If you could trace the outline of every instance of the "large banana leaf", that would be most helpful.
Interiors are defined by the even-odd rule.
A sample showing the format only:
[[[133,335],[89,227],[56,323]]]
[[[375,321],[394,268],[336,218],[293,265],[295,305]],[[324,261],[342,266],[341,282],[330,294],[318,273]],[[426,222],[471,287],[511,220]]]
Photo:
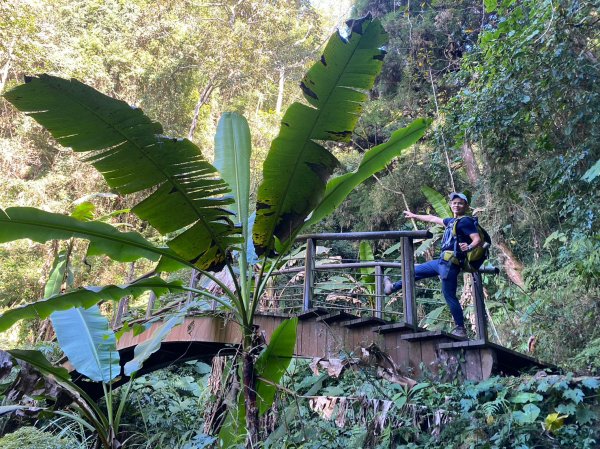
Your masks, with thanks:
[[[224,113],[220,119],[215,136],[215,167],[220,171],[221,175],[231,188],[234,199],[234,203],[232,208],[235,215],[235,222],[242,230],[243,245],[247,245],[239,258],[240,269],[241,297],[244,308],[248,309],[249,288],[247,267],[248,263],[247,255],[254,251],[251,247],[249,236],[250,169],[251,143],[250,131],[246,119],[237,113]]]
[[[102,315],[98,306],[96,305],[86,309],[80,307],[52,313],[51,319],[60,346],[70,362],[77,371],[92,380],[108,383],[120,374],[120,358],[116,346],[116,340],[114,332],[110,328],[107,318]]]
[[[401,155],[403,151],[411,146],[421,138],[431,123],[431,119],[417,119],[407,126],[394,132],[388,141],[373,148],[366,152],[357,170],[334,178],[327,183],[324,197],[306,222],[304,227],[317,223],[335,210],[356,187],[374,174],[383,169],[392,159]]]
[[[29,363],[38,369],[43,375],[51,375],[58,380],[65,381],[71,381],[70,375],[67,369],[61,366],[55,366],[50,363],[40,351],[32,350],[13,349],[7,351],[9,354],[18,359]]]
[[[151,338],[137,345],[134,349],[134,358],[125,364],[124,369],[125,375],[130,376],[140,370],[144,362],[153,354],[160,349],[160,346],[172,329],[182,323],[189,308],[193,303],[189,304],[178,311],[161,325],[153,334]]]
[[[39,301],[10,309],[0,316],[0,332],[7,330],[15,323],[21,319],[46,318],[56,311],[65,310],[75,307],[89,308],[103,300],[110,300],[117,301],[123,297],[129,295],[138,296],[143,293],[151,290],[158,296],[171,292],[176,292],[185,290],[180,281],[167,282],[157,277],[143,279],[135,283],[122,286],[109,285],[104,287],[87,287]]]
[[[317,141],[348,141],[367,97],[365,91],[371,88],[381,68],[385,51],[380,48],[386,43],[386,34],[379,22],[368,16],[362,19],[349,22],[351,32],[347,39],[336,33],[329,40],[320,61],[311,67],[301,83],[305,98],[309,104],[293,103],[284,114],[279,134],[273,142],[263,166],[263,181],[258,190],[256,211],[258,215],[252,232],[257,253],[272,252],[277,241],[285,242],[299,231],[306,217],[318,204],[323,195],[327,181],[338,162],[336,158]]]
[[[434,189],[424,185],[421,189],[422,192],[433,207],[437,215],[441,218],[448,218],[453,216],[452,212],[445,197]]]
[[[162,234],[174,232],[178,235],[167,243],[178,254],[201,269],[218,269],[225,265],[228,247],[239,243],[238,229],[230,219],[230,213],[225,208],[232,200],[223,196],[229,189],[211,164],[206,161],[196,146],[186,139],[174,139],[163,136],[161,125],[152,121],[139,109],[131,107],[122,101],[111,98],[75,80],[67,80],[47,75],[34,78],[4,94],[5,98],[19,109],[32,117],[52,133],[58,142],[79,152],[89,152],[88,160],[101,172],[110,187],[123,194],[138,192],[151,189],[153,193],[131,210],[140,218],[147,221]]]
[[[222,114],[218,124],[215,136],[215,156],[214,165],[224,180],[230,186],[234,200],[232,210],[235,214],[235,223],[240,226],[248,224],[249,211],[251,139],[248,123],[244,117],[236,113],[231,112]]]
[[[91,397],[71,380],[69,373],[65,368],[52,365],[41,352],[34,350],[28,350],[14,349],[6,351],[12,356],[17,359],[24,361],[32,365],[42,374],[46,376],[52,376],[59,384],[65,388],[81,408],[84,413],[91,421],[96,421],[99,425],[95,428],[99,430],[103,428],[107,428],[109,424],[101,409]]]
[[[160,253],[165,253],[164,249],[161,251],[136,232],[121,232],[107,223],[90,221],[86,222],[65,215],[52,213],[30,207],[12,207],[4,210],[0,209],[0,243],[27,238],[40,243],[44,243],[50,240],[66,240],[74,237],[90,240],[88,255],[96,255],[105,254],[117,261],[126,262],[134,261],[142,257],[152,260],[158,260]]]
[[[283,375],[287,369],[293,355],[296,342],[296,337],[298,318],[295,317],[290,319],[286,320],[277,327],[271,336],[271,340],[265,349],[258,357],[256,363],[256,368],[257,374],[268,382],[259,380],[257,384],[257,392],[259,409],[259,413],[262,415],[272,406],[276,391],[275,385],[279,383]]]

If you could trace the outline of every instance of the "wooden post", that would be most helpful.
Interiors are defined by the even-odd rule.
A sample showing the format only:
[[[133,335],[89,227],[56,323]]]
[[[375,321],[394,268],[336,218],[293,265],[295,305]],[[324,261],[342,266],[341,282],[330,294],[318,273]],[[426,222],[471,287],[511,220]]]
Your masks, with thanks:
[[[472,273],[473,279],[473,294],[476,318],[476,331],[477,339],[485,343],[489,342],[488,337],[486,316],[482,280],[482,275],[478,272]]]
[[[406,324],[417,330],[418,325],[415,292],[414,263],[414,248],[413,239],[409,237],[404,237],[402,240],[402,264],[403,298],[405,320]]]
[[[316,241],[311,238],[306,240],[305,267],[304,292],[303,297],[303,312],[305,312],[312,308],[313,298],[314,275],[315,255],[315,249]]]
[[[379,264],[375,268],[375,290],[376,300],[375,311],[373,312],[373,316],[379,319],[383,319],[384,297],[383,269]]]

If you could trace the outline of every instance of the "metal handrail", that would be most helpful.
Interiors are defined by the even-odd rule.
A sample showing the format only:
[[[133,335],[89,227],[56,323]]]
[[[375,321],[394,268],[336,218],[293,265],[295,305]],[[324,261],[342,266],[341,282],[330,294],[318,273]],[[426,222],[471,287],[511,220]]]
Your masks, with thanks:
[[[398,240],[403,238],[420,239],[425,239],[432,238],[433,234],[428,230],[419,230],[415,231],[379,231],[359,232],[325,233],[301,235],[297,236],[296,239],[302,241],[310,239],[315,240],[348,240],[352,241],[359,240]]]

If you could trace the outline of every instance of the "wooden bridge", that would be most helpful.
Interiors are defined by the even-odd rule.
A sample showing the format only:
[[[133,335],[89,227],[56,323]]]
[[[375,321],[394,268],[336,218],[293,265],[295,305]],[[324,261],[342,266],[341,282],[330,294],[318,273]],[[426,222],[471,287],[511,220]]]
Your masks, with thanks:
[[[514,351],[490,341],[484,301],[483,276],[497,274],[497,269],[487,268],[472,274],[471,297],[473,301],[470,319],[475,335],[474,339],[468,340],[456,337],[440,329],[441,323],[435,330],[419,326],[419,309],[423,307],[417,299],[414,277],[414,242],[432,237],[428,231],[393,231],[310,235],[298,237],[305,243],[302,266],[292,266],[279,271],[278,276],[288,276],[288,281],[282,281],[263,300],[255,322],[267,341],[276,327],[285,319],[296,315],[299,319],[295,355],[299,357],[339,358],[343,353],[347,356],[360,355],[361,349],[375,345],[390,356],[402,374],[417,378],[425,371],[450,373],[469,380],[483,380],[495,374],[517,374],[520,370],[545,366],[531,357]],[[236,350],[241,338],[239,325],[217,310],[194,316],[188,316],[183,324],[173,329],[164,341],[160,350],[146,362],[141,374],[184,360],[197,359],[208,361],[217,355],[231,354]],[[314,257],[320,252],[316,242],[342,240],[399,240],[401,251],[401,263],[382,260],[351,262],[325,260]],[[360,270],[371,273],[372,285],[363,285],[342,295],[329,285],[329,290],[318,279],[325,271]],[[135,336],[131,332],[122,336],[118,344],[123,364],[132,358],[135,346],[151,337],[160,325],[159,320],[142,334]],[[383,292],[383,276],[386,269],[401,275],[404,280],[401,301],[388,300]],[[293,298],[286,298],[283,292],[293,288],[299,291]],[[297,279],[302,279],[299,289]]]

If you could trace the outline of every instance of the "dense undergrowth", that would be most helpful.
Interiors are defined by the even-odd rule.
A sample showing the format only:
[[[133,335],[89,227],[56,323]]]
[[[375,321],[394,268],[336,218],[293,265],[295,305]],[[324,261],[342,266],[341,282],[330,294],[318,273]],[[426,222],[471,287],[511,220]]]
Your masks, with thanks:
[[[297,361],[292,365],[279,390],[274,409],[263,418],[266,425],[262,448],[366,448],[439,449],[564,448],[593,449],[600,444],[600,378],[550,374],[543,371],[519,377],[493,377],[482,382],[445,382],[432,375],[427,376],[412,389],[378,378],[374,368],[346,369],[337,377],[330,376],[324,369],[317,370],[306,361]],[[209,385],[208,366],[200,362],[189,362],[144,376],[136,381],[127,412],[125,425],[130,436],[125,447],[142,448],[197,449],[215,446],[215,439],[202,431],[210,410],[209,404],[214,400]],[[47,420],[40,420],[38,427],[54,434],[44,436],[44,446],[40,446],[40,429],[25,427],[0,439],[1,447],[7,449],[70,448],[86,448],[79,433],[64,431],[70,427],[61,422],[62,433]]]

